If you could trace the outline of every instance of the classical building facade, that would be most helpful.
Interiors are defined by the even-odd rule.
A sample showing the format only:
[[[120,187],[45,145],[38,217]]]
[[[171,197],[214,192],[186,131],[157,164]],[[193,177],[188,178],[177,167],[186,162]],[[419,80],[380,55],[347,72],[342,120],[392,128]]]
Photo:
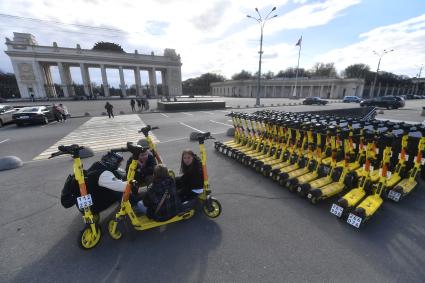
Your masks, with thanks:
[[[7,51],[4,52],[10,57],[16,77],[21,97],[26,98],[32,95],[36,98],[41,97],[54,97],[59,95],[54,87],[50,67],[57,65],[61,81],[61,95],[68,97],[76,95],[69,67],[80,67],[85,96],[92,94],[90,77],[88,68],[100,68],[102,77],[102,95],[110,96],[109,86],[106,69],[119,69],[121,96],[127,96],[127,88],[124,77],[123,69],[129,69],[134,71],[136,90],[136,95],[142,95],[143,87],[141,83],[140,70],[148,71],[149,77],[150,95],[158,96],[156,77],[156,71],[161,71],[162,89],[162,95],[182,95],[181,61],[174,49],[164,49],[164,56],[138,54],[137,50],[133,53],[122,53],[82,49],[79,44],[74,48],[59,47],[54,41],[53,46],[40,46],[33,35],[26,33],[15,33],[12,41],[6,37]]]
[[[364,79],[349,79],[327,78],[309,79],[311,78],[300,78],[296,81],[291,78],[286,78],[282,79],[277,79],[261,80],[260,97],[265,98],[293,98],[294,90],[296,83],[296,89],[295,93],[297,98],[316,96],[323,98],[336,99],[342,98],[345,96],[362,96],[364,85]],[[228,80],[230,81],[219,82],[211,84],[211,91],[212,95],[236,97],[256,97],[257,89],[257,80]]]

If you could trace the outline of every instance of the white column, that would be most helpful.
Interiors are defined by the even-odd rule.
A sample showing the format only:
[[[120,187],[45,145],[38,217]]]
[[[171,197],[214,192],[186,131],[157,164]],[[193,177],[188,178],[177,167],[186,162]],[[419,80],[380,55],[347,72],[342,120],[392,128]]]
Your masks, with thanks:
[[[35,97],[47,97],[45,89],[43,83],[45,80],[43,73],[42,68],[39,62],[35,61],[33,63],[34,73],[36,78],[35,89],[34,87]]]
[[[90,96],[91,92],[90,89],[90,78],[89,71],[85,63],[80,63],[81,77],[83,80],[84,89],[84,93],[86,96]]]
[[[109,85],[108,83],[106,70],[105,65],[101,64],[100,66],[101,68],[102,81],[104,93],[105,98],[110,96],[109,89]]]
[[[141,68],[137,67],[136,68],[134,71],[135,75],[136,91],[136,96],[142,96],[142,89],[141,82],[140,69]]]
[[[85,95],[88,96],[89,96],[91,92],[90,91],[90,80],[87,66],[85,64],[81,63],[80,64],[80,68],[83,82]]]
[[[158,96],[157,87],[156,75],[156,71],[155,68],[151,68],[153,69],[149,70],[149,77],[150,87],[151,95],[155,96],[156,97]]]
[[[312,97],[313,95],[313,87],[315,86],[310,86],[309,93],[309,97]]]
[[[122,92],[122,96],[125,97],[127,96],[126,91],[126,87],[124,78],[123,67],[121,66],[119,66],[120,85],[121,91]]]
[[[65,73],[64,67],[62,62],[59,62],[57,63],[60,76],[61,81],[61,85],[64,95],[64,97],[69,97],[69,92],[68,90],[70,83],[67,79]]]
[[[69,65],[65,65],[64,67],[65,75],[66,78],[69,83],[69,88],[68,88],[70,96],[75,96],[75,90],[73,84],[72,75],[71,77],[70,67]]]
[[[320,90],[319,97],[323,98],[322,97],[323,89],[324,87],[322,83],[320,86]]]
[[[298,97],[300,97],[298,98],[304,97],[303,92],[303,87],[304,86],[300,85],[300,92]]]
[[[162,91],[162,95],[165,96],[169,96],[169,85],[168,74],[168,70],[163,70],[161,71]]]
[[[47,94],[52,97],[57,97],[56,89],[55,88],[51,73],[50,65],[46,64],[44,64],[43,67],[44,74],[45,76],[46,86],[45,86]]]

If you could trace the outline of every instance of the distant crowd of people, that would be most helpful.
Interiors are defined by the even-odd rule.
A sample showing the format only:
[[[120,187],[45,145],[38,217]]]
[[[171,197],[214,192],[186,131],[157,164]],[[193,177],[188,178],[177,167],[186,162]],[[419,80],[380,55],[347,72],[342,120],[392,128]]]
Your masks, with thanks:
[[[135,106],[137,102],[138,110],[140,112],[144,110],[149,110],[149,103],[148,99],[144,98],[138,99],[132,99],[130,100],[130,104],[132,112],[136,112]]]

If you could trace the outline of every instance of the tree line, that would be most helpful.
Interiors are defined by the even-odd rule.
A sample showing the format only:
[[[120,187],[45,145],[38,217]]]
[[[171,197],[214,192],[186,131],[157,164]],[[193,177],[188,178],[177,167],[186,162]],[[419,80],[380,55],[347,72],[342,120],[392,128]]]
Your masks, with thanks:
[[[311,69],[298,68],[298,78],[359,78],[365,80],[365,85],[369,86],[373,83],[376,73],[376,72],[370,70],[368,65],[360,63],[351,65],[347,67],[339,73],[337,71],[333,63],[324,63],[320,62],[313,65]],[[212,73],[207,73],[195,78],[191,78],[183,82],[183,94],[192,94],[205,95],[210,93],[210,89],[209,84],[213,82],[222,82],[228,79],[223,76]],[[411,86],[413,81],[408,76],[392,74],[394,73],[380,71],[378,75],[377,85],[379,84],[390,87]],[[269,71],[261,74],[261,79],[272,79],[295,78],[297,74],[297,68],[289,67],[276,73]],[[258,78],[258,72],[254,73],[244,70],[231,76],[231,80],[253,80]]]

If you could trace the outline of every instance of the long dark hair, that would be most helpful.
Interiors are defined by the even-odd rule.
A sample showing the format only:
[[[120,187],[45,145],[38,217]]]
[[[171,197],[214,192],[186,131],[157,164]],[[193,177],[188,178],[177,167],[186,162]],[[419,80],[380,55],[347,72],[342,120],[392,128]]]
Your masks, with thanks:
[[[181,161],[180,173],[186,174],[191,171],[192,171],[196,163],[200,166],[201,162],[200,158],[191,150],[189,149],[187,149],[182,152]],[[189,166],[184,163],[183,158],[183,156],[186,154],[191,155],[193,159],[192,164],[189,165]]]

